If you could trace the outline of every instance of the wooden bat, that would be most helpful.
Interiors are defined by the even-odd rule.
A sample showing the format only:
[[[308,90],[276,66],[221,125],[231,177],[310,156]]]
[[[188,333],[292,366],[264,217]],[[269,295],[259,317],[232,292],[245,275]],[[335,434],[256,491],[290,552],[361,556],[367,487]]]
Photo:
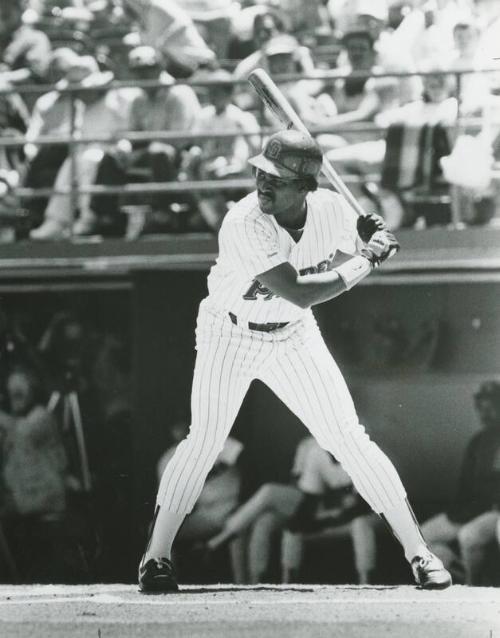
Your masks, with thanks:
[[[269,109],[287,129],[294,128],[311,137],[312,137],[308,130],[300,118],[287,99],[265,70],[259,68],[252,71],[249,75],[248,80],[260,98]],[[353,209],[357,215],[365,215],[365,212],[349,190],[329,160],[324,155],[323,159],[322,172],[328,180],[334,187],[343,196]]]

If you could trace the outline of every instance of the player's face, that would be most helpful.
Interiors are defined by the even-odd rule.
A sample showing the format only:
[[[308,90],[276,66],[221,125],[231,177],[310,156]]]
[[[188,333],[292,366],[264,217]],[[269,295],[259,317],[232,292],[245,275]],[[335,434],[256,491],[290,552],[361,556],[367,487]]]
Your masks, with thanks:
[[[257,168],[255,175],[259,205],[262,211],[266,214],[278,215],[288,211],[292,211],[302,206],[306,193],[301,186],[303,180],[293,179],[283,179],[269,174]]]

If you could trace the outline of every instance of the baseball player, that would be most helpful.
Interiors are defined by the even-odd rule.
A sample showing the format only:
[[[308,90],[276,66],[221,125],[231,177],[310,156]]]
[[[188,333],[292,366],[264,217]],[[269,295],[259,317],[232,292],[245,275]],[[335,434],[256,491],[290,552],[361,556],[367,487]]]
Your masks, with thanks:
[[[253,379],[261,379],[303,422],[322,447],[334,455],[351,477],[358,492],[388,524],[402,545],[418,585],[432,590],[450,586],[451,578],[439,559],[429,551],[408,502],[404,488],[392,463],[369,437],[359,422],[348,388],[318,329],[311,307],[351,289],[398,249],[397,241],[378,216],[357,217],[340,194],[317,187],[323,154],[317,143],[298,131],[288,130],[271,135],[261,153],[249,160],[254,168],[257,189],[236,203],[226,215],[219,233],[219,256],[208,277],[208,295],[200,304],[196,332],[196,356],[191,403],[192,422],[188,436],[181,442],[165,470],[160,483],[150,537],[139,568],[139,587],[142,592],[171,592],[179,590],[170,560],[172,543],[184,519],[193,508],[208,473],[221,450],[248,389]]]

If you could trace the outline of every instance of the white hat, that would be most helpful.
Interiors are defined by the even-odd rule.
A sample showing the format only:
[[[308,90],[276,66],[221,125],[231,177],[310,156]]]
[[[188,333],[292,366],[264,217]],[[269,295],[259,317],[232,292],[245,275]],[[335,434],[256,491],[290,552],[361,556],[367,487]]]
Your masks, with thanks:
[[[156,49],[150,46],[143,45],[132,48],[128,55],[128,63],[131,68],[143,67],[160,66],[160,61]]]

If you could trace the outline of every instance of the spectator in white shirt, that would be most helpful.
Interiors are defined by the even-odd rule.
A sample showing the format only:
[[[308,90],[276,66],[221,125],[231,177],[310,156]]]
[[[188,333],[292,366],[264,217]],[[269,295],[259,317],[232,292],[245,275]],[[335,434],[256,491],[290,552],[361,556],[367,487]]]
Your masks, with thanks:
[[[194,122],[192,131],[201,134],[234,134],[230,137],[214,137],[201,139],[199,144],[191,148],[184,163],[187,178],[207,180],[240,177],[246,174],[248,170],[247,159],[258,150],[260,139],[258,133],[260,128],[255,116],[242,110],[233,103],[234,86],[230,72],[218,70],[206,78],[214,82],[208,88],[208,105],[203,108]],[[195,193],[195,197],[200,214],[211,229],[218,230],[227,209],[226,199],[231,193],[221,192],[214,194]]]
[[[74,177],[80,187],[89,186],[94,183],[98,165],[104,154],[104,148],[118,138],[119,134],[127,130],[129,117],[127,105],[119,91],[109,90],[109,86],[113,79],[113,75],[110,71],[93,73],[80,82],[81,90],[75,103],[75,133],[82,139],[100,138],[99,141],[92,141],[86,144],[78,144],[72,157],[68,157],[61,166],[55,182],[55,189],[70,189]],[[30,238],[40,240],[56,240],[68,237],[72,230],[73,216],[72,197],[70,193],[57,193],[52,195],[45,211],[45,220],[41,226],[31,231]],[[89,193],[82,193],[77,198],[76,204],[82,218],[89,214],[90,198]]]

